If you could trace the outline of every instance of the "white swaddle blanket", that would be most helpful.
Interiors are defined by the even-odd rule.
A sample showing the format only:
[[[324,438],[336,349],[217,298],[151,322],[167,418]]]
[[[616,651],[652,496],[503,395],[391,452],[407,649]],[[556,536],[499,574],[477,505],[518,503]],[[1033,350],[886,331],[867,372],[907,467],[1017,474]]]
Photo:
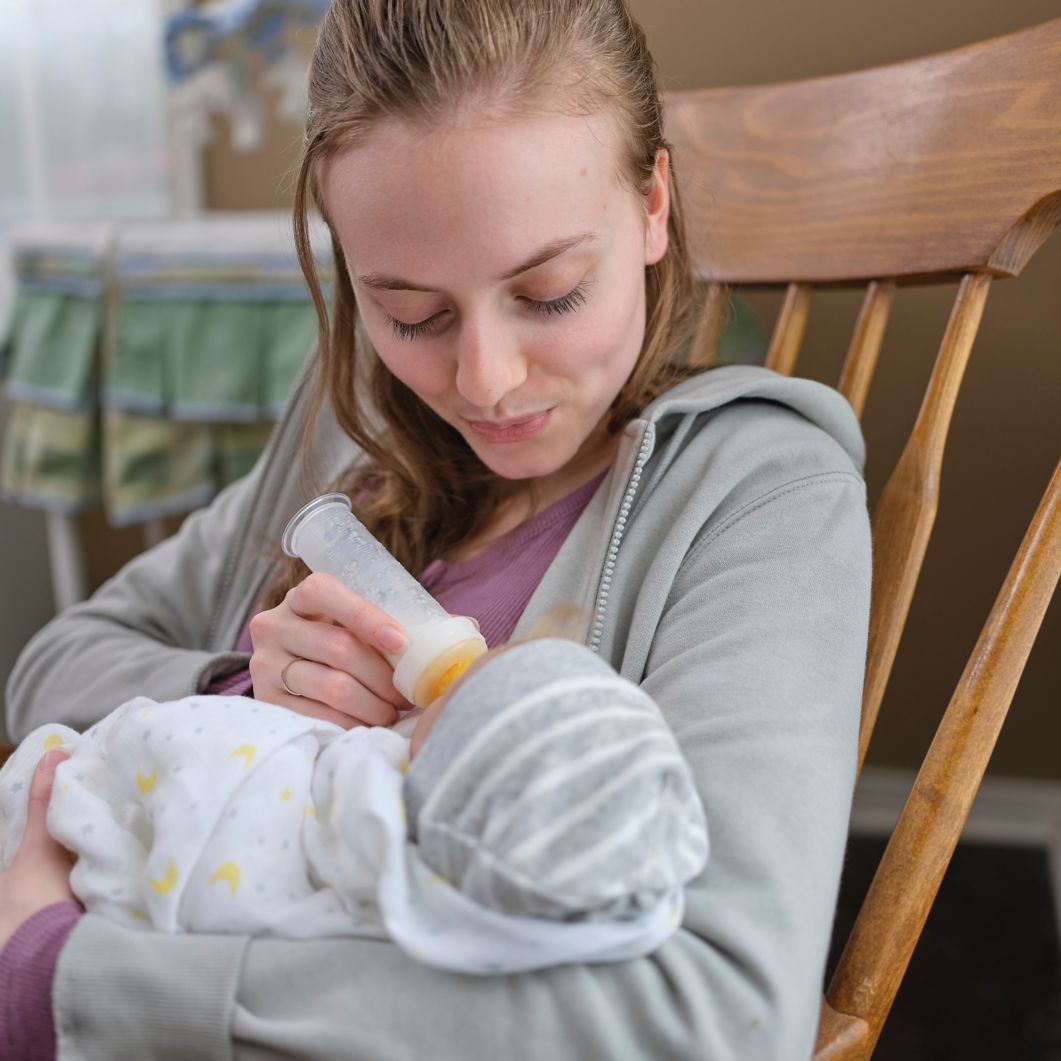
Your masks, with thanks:
[[[655,908],[634,918],[566,922],[503,914],[473,901],[425,864],[407,834],[402,786],[409,740],[396,729],[359,727],[348,731],[247,697],[194,696],[161,704],[142,697],[124,704],[82,735],[62,725],[41,726],[25,739],[0,773],[0,864],[9,865],[25,828],[29,784],[36,763],[48,748],[63,746],[72,756],[59,766],[48,816],[49,832],[79,857],[70,877],[72,888],[87,910],[132,927],[174,932],[225,932],[298,938],[353,935],[395,939],[413,958],[467,973],[515,972],[569,962],[620,960],[652,952],[676,928],[683,911],[681,888],[662,898]]]

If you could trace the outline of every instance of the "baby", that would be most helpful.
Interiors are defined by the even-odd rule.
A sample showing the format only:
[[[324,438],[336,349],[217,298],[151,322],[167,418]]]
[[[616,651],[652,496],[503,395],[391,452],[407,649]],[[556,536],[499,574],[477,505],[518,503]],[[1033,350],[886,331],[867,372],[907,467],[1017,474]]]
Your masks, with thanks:
[[[29,783],[36,762],[48,748],[63,745],[72,756],[58,768],[48,819],[49,831],[77,857],[70,885],[88,910],[133,926],[172,932],[233,932],[290,937],[361,935],[392,939],[419,960],[467,973],[511,972],[570,962],[619,960],[651,952],[672,933],[683,913],[683,886],[703,869],[707,855],[706,825],[690,771],[653,701],[583,646],[553,637],[508,647],[479,664],[436,705],[391,727],[347,730],[245,697],[194,696],[163,704],[140,698],[118,708],[82,736],[63,726],[43,726],[26,738],[0,773],[0,865],[9,864],[24,831]]]

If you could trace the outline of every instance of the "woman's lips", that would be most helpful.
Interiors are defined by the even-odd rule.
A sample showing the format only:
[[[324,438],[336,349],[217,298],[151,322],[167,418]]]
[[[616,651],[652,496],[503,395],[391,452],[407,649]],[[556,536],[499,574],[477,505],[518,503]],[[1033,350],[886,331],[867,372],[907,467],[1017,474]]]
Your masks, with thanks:
[[[551,414],[552,409],[526,417],[522,417],[500,422],[480,421],[465,419],[465,423],[478,435],[486,441],[497,443],[507,443],[525,441],[537,435],[545,426]]]

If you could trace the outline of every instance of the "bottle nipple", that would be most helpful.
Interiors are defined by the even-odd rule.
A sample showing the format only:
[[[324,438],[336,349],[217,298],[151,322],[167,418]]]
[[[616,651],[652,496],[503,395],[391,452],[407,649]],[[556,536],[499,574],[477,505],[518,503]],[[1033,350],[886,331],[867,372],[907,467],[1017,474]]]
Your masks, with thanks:
[[[443,694],[460,676],[464,674],[474,661],[488,649],[485,643],[479,636],[464,640],[452,645],[438,655],[425,666],[416,681],[411,700],[415,705],[425,707]]]
[[[469,656],[454,663],[440,675],[431,688],[428,694],[433,701],[441,696],[457,678],[465,673],[473,661]]]

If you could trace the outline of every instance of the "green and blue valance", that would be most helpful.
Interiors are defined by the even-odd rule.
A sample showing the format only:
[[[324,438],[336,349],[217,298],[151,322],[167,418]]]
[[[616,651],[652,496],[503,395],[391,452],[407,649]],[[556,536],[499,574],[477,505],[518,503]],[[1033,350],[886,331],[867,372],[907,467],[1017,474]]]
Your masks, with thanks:
[[[0,462],[0,489],[9,500],[67,512],[102,503],[112,524],[118,526],[187,511],[203,504],[252,465],[316,339],[316,315],[304,284],[284,214],[211,215],[191,221],[23,227],[14,233],[15,299],[0,350],[8,412]],[[329,280],[330,250],[321,225],[313,238],[321,278]]]

